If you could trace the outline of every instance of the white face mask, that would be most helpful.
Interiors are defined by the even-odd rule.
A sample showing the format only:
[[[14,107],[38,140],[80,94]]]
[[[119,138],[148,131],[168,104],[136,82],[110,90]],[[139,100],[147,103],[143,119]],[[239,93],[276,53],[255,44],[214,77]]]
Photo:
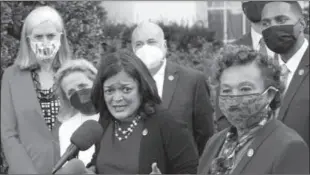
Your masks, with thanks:
[[[32,50],[35,54],[37,58],[38,59],[42,60],[53,59],[58,51],[61,45],[59,40],[54,40],[50,41],[46,44],[40,41],[31,41],[30,39],[30,45]]]
[[[163,51],[159,48],[155,46],[150,46],[146,44],[145,45],[137,50],[136,50],[135,54],[142,60],[147,67],[148,69],[152,69],[158,67],[161,63],[164,57],[164,55]]]

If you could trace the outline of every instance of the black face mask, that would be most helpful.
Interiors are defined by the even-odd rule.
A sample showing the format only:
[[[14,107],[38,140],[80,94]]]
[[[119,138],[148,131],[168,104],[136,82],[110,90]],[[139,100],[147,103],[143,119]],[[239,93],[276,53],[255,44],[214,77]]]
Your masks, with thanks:
[[[289,49],[292,48],[295,43],[296,43],[298,35],[301,33],[299,32],[295,32],[295,27],[298,23],[295,25],[282,25],[272,26],[262,31],[262,34],[265,42],[269,49],[276,53],[278,53],[280,54],[288,52]]]
[[[251,22],[256,23],[261,21],[261,13],[263,9],[263,8],[266,3],[265,1],[251,1],[247,2],[244,2],[242,3],[242,7],[243,11],[246,16]]]
[[[77,91],[72,94],[70,98],[70,102],[73,107],[78,110],[83,114],[87,115],[91,115],[96,113],[95,107],[93,105],[91,99],[91,89],[82,89],[78,91]]]

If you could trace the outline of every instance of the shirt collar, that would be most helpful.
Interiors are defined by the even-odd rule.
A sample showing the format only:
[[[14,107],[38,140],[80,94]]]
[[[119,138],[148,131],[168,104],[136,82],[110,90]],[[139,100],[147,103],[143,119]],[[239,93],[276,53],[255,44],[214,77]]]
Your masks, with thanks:
[[[164,57],[163,64],[159,70],[158,70],[156,74],[155,73],[153,77],[156,77],[164,75],[165,71],[166,64],[166,60]]]
[[[307,39],[304,39],[304,41],[302,45],[299,49],[286,63],[282,60],[280,54],[279,57],[279,61],[280,65],[281,65],[285,64],[286,66],[290,71],[290,72],[294,73],[298,67],[299,64],[302,59],[303,56],[308,47],[309,43],[308,43]]]
[[[251,27],[251,31],[252,45],[254,49],[258,49],[259,48],[260,40],[262,39],[262,35],[257,32],[252,28],[254,27]]]

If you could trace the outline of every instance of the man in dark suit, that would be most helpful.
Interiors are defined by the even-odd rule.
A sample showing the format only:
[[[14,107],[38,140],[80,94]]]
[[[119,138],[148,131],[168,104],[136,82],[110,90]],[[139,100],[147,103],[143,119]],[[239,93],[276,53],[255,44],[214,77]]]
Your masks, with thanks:
[[[309,146],[309,68],[309,38],[305,37],[304,31],[306,24],[302,14],[302,9],[300,5],[297,1],[271,1],[265,5],[262,11],[262,24],[264,29],[262,32],[265,42],[269,49],[280,55],[278,60],[283,69],[283,74],[282,78],[285,85],[285,91],[282,98],[282,103],[279,111],[277,112],[276,117],[289,127],[297,131]]]
[[[166,39],[165,41],[163,31],[157,24],[150,22],[143,22],[136,27],[132,34],[132,44],[133,50],[136,54],[146,65],[153,76],[156,83],[159,95],[161,98],[163,107],[167,109],[177,121],[185,122],[195,141],[200,155],[201,154],[207,141],[213,134],[213,122],[212,118],[213,110],[209,98],[209,92],[205,77],[202,73],[179,65],[168,61],[165,57],[167,50]]]

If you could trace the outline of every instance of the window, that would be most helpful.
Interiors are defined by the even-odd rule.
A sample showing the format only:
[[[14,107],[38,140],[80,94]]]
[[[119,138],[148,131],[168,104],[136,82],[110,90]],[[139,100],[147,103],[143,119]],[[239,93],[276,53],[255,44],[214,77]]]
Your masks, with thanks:
[[[216,31],[216,37],[214,38],[222,40],[224,37],[224,33],[222,32],[224,28],[224,15],[222,10],[212,10],[208,9],[208,24],[209,24],[208,28],[214,31]]]
[[[224,6],[224,1],[207,1],[208,7],[212,7],[212,8],[216,7],[220,7],[220,8]]]
[[[229,40],[233,40],[243,35],[243,21],[242,17],[243,15],[242,13],[237,14],[233,13],[229,10],[227,12],[227,39]]]
[[[221,40],[223,40],[225,43],[230,42],[241,37],[244,34],[248,32],[250,28],[249,25],[250,25],[243,13],[240,1],[206,1],[206,9],[204,13],[207,13],[205,17],[207,22],[208,22],[208,26],[206,26],[212,30],[216,31],[216,39]],[[201,9],[199,13],[203,12]]]

